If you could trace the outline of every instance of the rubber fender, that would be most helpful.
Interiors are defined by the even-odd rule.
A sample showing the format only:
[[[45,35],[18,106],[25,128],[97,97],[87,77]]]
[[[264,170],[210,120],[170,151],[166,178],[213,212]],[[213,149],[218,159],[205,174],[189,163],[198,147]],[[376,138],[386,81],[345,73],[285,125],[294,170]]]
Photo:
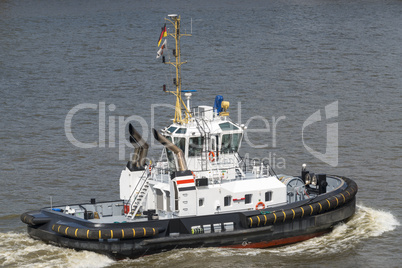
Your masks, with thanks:
[[[50,221],[51,219],[47,217],[37,217],[28,213],[29,212],[24,212],[26,213],[21,214],[20,218],[22,222],[23,222],[29,225],[34,226],[42,225]],[[40,215],[42,214],[37,214]]]
[[[334,209],[348,202],[353,199],[356,194],[358,190],[357,184],[352,180],[345,177],[340,177],[346,182],[348,186],[345,190],[340,193],[317,202],[299,207],[291,209],[284,210],[274,211],[269,214],[254,216],[248,218],[248,227],[254,227],[265,226],[270,224],[283,223],[281,222],[291,221],[297,218],[302,218],[307,216],[311,216],[323,213]]]
[[[97,229],[78,228],[65,225],[61,224],[55,224],[52,226],[52,230],[64,236],[75,238],[90,240],[107,239],[131,239],[136,238],[151,237],[156,235],[163,230],[159,228],[143,227],[129,228]]]

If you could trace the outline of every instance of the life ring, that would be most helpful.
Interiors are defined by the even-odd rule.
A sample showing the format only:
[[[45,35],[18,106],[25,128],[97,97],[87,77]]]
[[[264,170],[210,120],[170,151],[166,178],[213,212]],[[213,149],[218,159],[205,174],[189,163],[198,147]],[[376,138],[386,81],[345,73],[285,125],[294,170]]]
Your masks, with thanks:
[[[265,209],[265,204],[262,202],[258,202],[256,205],[256,210],[258,210]]]
[[[215,153],[212,151],[210,151],[208,155],[209,156],[209,160],[210,162],[214,162],[215,160]]]
[[[130,206],[127,204],[125,204],[124,207],[124,214],[128,214],[130,211]]]
[[[193,176],[194,181],[196,178],[196,176],[194,172],[192,170],[191,172]]]

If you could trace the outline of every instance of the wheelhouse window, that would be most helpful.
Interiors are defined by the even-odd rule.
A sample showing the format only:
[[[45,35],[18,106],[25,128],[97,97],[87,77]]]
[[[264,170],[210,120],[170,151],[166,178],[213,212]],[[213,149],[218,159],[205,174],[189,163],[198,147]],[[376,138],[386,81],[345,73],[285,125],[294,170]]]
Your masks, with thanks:
[[[221,152],[224,153],[229,153],[236,152],[238,151],[241,139],[241,133],[236,133],[232,134],[226,134],[222,135]]]
[[[236,126],[228,122],[223,123],[219,124],[220,127],[223,131],[228,130],[236,130],[240,129]]]
[[[267,191],[269,192],[265,192],[265,201],[271,201],[272,199],[272,191]]]
[[[252,194],[246,194],[245,197],[245,204],[253,203],[252,202]]]
[[[186,139],[184,138],[174,138],[175,141],[174,144],[183,151],[184,155],[186,151]]]
[[[168,160],[169,165],[169,169],[173,171],[174,170],[176,170],[176,166],[174,156],[172,151],[166,148],[165,148]],[[172,138],[170,136],[166,136],[166,138],[170,141],[172,141]]]
[[[224,206],[231,206],[232,196],[228,195],[230,196],[225,196],[224,199]]]
[[[168,128],[168,130],[171,134],[172,133],[178,128],[176,127],[172,126]]]
[[[201,155],[204,141],[204,138],[202,137],[193,137],[189,139],[189,152],[188,156],[199,156]]]
[[[176,132],[176,134],[186,134],[187,130],[187,128],[179,128]]]

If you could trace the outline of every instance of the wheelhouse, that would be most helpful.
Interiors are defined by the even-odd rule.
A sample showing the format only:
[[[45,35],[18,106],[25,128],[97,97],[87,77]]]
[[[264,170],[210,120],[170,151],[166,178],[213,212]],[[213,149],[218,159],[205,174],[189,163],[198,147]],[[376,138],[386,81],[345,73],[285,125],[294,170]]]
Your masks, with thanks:
[[[183,153],[189,169],[195,172],[209,169],[213,164],[218,165],[230,161],[231,158],[238,158],[238,152],[241,146],[241,142],[243,137],[243,128],[237,124],[230,121],[227,117],[223,117],[213,114],[206,123],[205,118],[194,116],[187,125],[179,124],[174,123],[162,130],[162,135],[183,151]],[[176,170],[177,164],[177,159],[174,153],[166,147],[163,153],[167,156],[170,171]],[[204,106],[203,109],[208,108],[212,111],[213,108]],[[196,107],[195,111],[199,110]]]

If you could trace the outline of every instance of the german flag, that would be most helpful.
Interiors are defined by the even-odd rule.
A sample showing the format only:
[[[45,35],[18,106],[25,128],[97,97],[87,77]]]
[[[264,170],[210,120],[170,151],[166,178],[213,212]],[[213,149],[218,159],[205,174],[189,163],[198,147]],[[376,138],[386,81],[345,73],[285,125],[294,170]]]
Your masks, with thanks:
[[[167,36],[166,24],[165,23],[163,28],[162,26],[162,29],[158,43],[158,47],[160,46],[162,39],[162,38]]]

